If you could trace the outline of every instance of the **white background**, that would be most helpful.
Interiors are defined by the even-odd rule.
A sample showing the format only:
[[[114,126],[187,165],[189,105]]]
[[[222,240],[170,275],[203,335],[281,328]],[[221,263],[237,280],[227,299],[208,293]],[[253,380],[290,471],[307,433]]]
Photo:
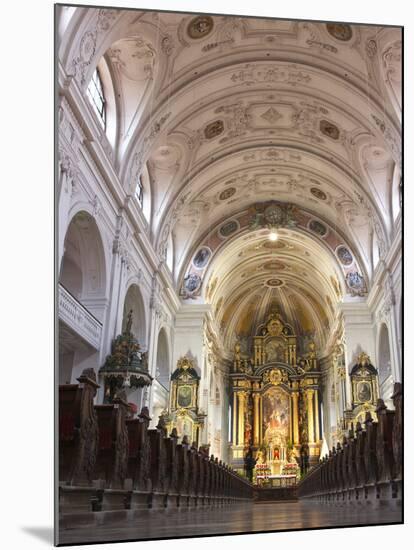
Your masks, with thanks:
[[[51,0],[10,0],[1,7],[2,54],[0,64],[0,136],[2,147],[0,210],[2,266],[0,272],[0,318],[1,328],[0,377],[1,381],[0,402],[0,496],[1,518],[0,543],[3,548],[36,549],[51,546],[53,518],[53,252],[53,157],[54,145],[53,122],[53,4]],[[411,180],[413,172],[413,41],[414,22],[410,13],[410,1],[396,0],[381,4],[368,0],[282,2],[259,0],[250,3],[233,0],[137,0],[103,1],[98,4],[111,6],[170,9],[292,18],[332,20],[405,25],[405,251],[405,282],[412,280],[405,293],[405,325],[406,347],[405,386],[413,393],[414,383],[411,347],[413,323],[409,319],[414,285],[412,281],[413,251],[413,197]],[[137,543],[130,543],[128,547],[144,546],[148,550],[156,548],[185,549],[196,546],[200,549],[222,546],[235,548],[256,546],[278,548],[359,548],[367,546],[381,550],[395,547],[405,550],[414,534],[412,527],[413,449],[412,399],[406,390],[405,466],[406,488],[405,517],[406,525],[401,526],[315,531]],[[87,0],[83,4],[94,5]]]

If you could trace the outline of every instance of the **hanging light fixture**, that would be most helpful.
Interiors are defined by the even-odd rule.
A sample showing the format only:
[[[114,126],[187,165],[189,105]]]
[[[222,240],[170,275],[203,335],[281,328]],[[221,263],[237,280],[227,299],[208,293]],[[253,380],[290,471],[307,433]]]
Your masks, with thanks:
[[[277,241],[278,237],[278,235],[275,228],[271,228],[270,232],[268,236],[269,240],[273,242]]]

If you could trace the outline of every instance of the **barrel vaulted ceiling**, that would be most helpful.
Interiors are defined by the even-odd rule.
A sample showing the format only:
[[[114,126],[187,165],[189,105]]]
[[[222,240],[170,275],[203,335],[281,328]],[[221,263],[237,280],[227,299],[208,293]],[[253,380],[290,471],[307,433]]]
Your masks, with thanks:
[[[76,8],[62,18],[60,61],[84,91],[97,64],[101,68],[106,89],[114,104],[109,106],[107,141],[112,162],[127,193],[132,194],[139,173],[147,179],[151,208],[147,216],[149,236],[162,261],[167,258],[176,289],[184,301],[209,303],[225,337],[247,336],[271,309],[277,308],[305,335],[313,335],[322,347],[335,319],[337,302],[346,299],[362,299],[369,290],[378,256],[384,256],[394,236],[394,223],[399,210],[401,89],[401,31],[397,28],[234,17]],[[269,241],[269,221],[278,218],[278,241]]]

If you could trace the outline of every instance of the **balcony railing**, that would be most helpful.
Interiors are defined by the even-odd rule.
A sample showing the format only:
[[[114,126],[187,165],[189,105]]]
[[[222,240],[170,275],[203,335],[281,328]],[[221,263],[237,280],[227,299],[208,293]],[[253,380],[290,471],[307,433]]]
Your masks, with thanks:
[[[102,324],[73,296],[60,284],[58,284],[58,314],[60,319],[87,342],[96,349],[99,349],[101,340],[102,330]]]

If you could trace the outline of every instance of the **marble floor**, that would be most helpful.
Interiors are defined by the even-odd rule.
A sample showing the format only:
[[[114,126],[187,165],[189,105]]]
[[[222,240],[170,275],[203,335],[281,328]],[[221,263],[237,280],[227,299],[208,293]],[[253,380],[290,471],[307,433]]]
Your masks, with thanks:
[[[59,545],[111,541],[144,540],[177,537],[187,537],[220,534],[233,534],[250,532],[279,531],[297,529],[357,525],[402,523],[402,509],[385,506],[373,509],[370,505],[340,506],[298,501],[300,502],[248,503],[213,509],[203,508],[188,510],[143,511],[137,519],[132,520],[114,521],[95,527],[68,528],[60,530]]]

